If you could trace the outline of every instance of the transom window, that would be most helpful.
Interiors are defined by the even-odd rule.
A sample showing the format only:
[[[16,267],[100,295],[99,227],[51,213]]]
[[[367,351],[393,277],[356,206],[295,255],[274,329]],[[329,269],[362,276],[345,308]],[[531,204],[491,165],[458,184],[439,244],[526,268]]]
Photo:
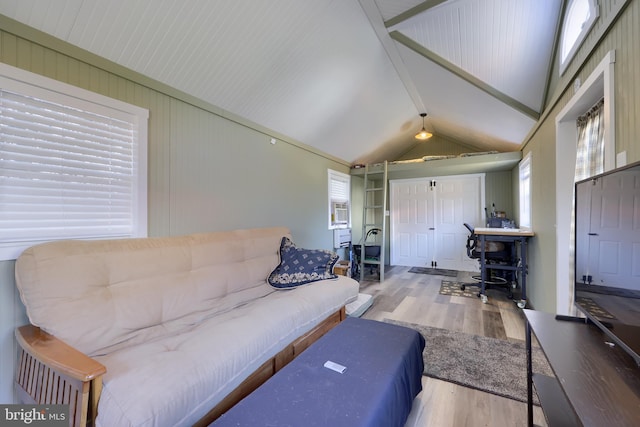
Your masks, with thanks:
[[[599,15],[597,0],[570,0],[567,7],[563,24],[560,48],[560,74],[564,73],[568,65],[592,27]]]

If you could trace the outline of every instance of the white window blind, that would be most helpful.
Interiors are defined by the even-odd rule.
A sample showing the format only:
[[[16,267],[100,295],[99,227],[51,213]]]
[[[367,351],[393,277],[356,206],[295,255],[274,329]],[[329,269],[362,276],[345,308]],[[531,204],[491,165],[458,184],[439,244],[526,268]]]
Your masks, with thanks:
[[[333,170],[328,170],[329,184],[329,229],[347,227],[350,225],[350,176]]]
[[[0,91],[0,252],[3,259],[14,259],[24,248],[40,242],[62,239],[77,239],[146,236],[146,177],[146,167],[141,167],[141,158],[146,163],[146,141],[146,111],[132,106],[135,114],[105,105],[112,101],[120,107],[120,102],[107,98],[99,103],[65,94],[30,83],[20,82],[2,76]],[[65,90],[84,91],[51,81]],[[144,137],[145,150],[141,150],[140,132]],[[90,97],[106,98],[91,93]]]

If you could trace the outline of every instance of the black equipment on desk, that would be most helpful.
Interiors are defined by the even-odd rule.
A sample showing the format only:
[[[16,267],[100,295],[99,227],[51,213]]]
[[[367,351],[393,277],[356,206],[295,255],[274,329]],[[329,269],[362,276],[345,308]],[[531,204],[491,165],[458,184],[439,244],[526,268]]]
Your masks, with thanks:
[[[492,217],[488,219],[487,223],[487,227],[492,228],[508,228],[512,229],[515,228],[515,222],[507,218],[501,217]]]
[[[464,226],[468,229],[470,233],[467,238],[466,248],[468,256],[473,259],[477,259],[481,263],[480,268],[485,270],[485,283],[487,288],[493,286],[505,286],[508,290],[508,297],[513,298],[512,287],[513,289],[517,279],[514,271],[491,268],[492,266],[503,265],[513,265],[517,263],[516,252],[514,243],[505,242],[485,241],[485,265],[482,265],[481,258],[481,241],[470,224],[464,222]],[[480,286],[476,283],[471,284],[462,284],[460,289],[465,290],[466,286]],[[471,277],[478,282],[482,280],[480,275]],[[506,220],[503,218],[490,218],[495,219]]]

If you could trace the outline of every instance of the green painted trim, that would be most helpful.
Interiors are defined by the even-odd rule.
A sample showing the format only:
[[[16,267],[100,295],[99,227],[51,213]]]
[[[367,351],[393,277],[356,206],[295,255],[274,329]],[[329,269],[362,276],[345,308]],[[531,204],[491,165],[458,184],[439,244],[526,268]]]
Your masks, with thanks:
[[[350,163],[296,140],[223,109],[210,103],[146,76],[121,65],[31,27],[14,20],[0,13],[0,30],[10,33],[18,37],[65,55],[87,64],[123,78],[150,89],[191,105],[240,125],[251,129],[319,156],[348,167]]]
[[[540,114],[536,111],[502,92],[487,84],[476,77],[436,54],[398,31],[393,31],[389,33],[391,38],[404,45],[410,49],[442,67],[448,71],[454,74],[514,109],[536,121],[540,118]]]
[[[608,19],[603,26],[599,35],[593,39],[590,44],[582,46],[587,52],[583,61],[569,77],[567,72],[572,65],[571,63],[565,72],[566,82],[563,87],[562,81],[560,81],[556,90],[549,103],[541,114],[540,119],[528,133],[520,147],[521,152],[527,145],[535,135],[539,129],[549,116],[555,107],[560,101],[566,92],[572,88],[574,80],[578,77],[585,64],[590,60],[594,52],[604,38],[609,32],[624,10],[630,4],[631,0],[626,0],[620,4],[617,10],[612,10],[608,17]],[[577,56],[580,52],[579,50],[576,54]]]
[[[417,15],[438,5],[447,1],[448,0],[427,0],[408,10],[399,15],[388,20],[384,22],[385,27],[389,28],[400,23],[405,21]]]
[[[554,69],[553,65],[555,64],[558,53],[560,42],[563,19],[566,9],[569,0],[562,0],[560,5],[560,9],[558,17],[558,20],[555,31],[553,45],[549,66],[547,71],[547,75],[542,102],[540,106],[540,111],[544,111],[544,109],[549,97],[549,89]]]

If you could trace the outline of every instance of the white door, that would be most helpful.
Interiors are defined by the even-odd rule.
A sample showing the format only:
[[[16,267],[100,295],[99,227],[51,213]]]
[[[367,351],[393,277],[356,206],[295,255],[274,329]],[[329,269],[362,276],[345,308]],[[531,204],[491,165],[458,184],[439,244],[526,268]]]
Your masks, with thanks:
[[[430,266],[433,259],[434,239],[434,194],[428,179],[391,181],[390,186],[390,205],[391,209],[390,220],[391,224],[390,252],[392,265],[413,266]]]
[[[466,271],[477,271],[479,267],[477,260],[468,257],[466,251],[466,242],[469,231],[464,227],[464,223],[475,225],[483,223],[481,194],[484,187],[483,175],[440,177],[435,180],[436,203],[435,224],[435,248],[437,267],[447,269]]]
[[[466,254],[466,240],[468,232],[463,224],[467,222],[473,225],[483,223],[482,208],[484,201],[484,174],[390,181],[391,219],[390,253],[392,265],[431,267],[433,262],[440,268],[468,271],[478,271],[477,260],[470,260]]]
[[[638,233],[629,233],[629,230],[636,229],[640,215],[638,193],[635,187],[640,185],[640,174],[636,171],[628,171],[628,173],[605,177],[598,180],[592,186],[588,186],[591,190],[590,200],[591,210],[590,226],[586,236],[577,236],[577,245],[587,244],[587,255],[590,272],[584,264],[587,259],[576,259],[577,265],[577,279],[581,281],[583,275],[592,275],[592,284],[626,288],[637,282],[637,278],[640,273],[639,263],[640,257],[640,244]],[[576,231],[585,230],[578,225]]]

